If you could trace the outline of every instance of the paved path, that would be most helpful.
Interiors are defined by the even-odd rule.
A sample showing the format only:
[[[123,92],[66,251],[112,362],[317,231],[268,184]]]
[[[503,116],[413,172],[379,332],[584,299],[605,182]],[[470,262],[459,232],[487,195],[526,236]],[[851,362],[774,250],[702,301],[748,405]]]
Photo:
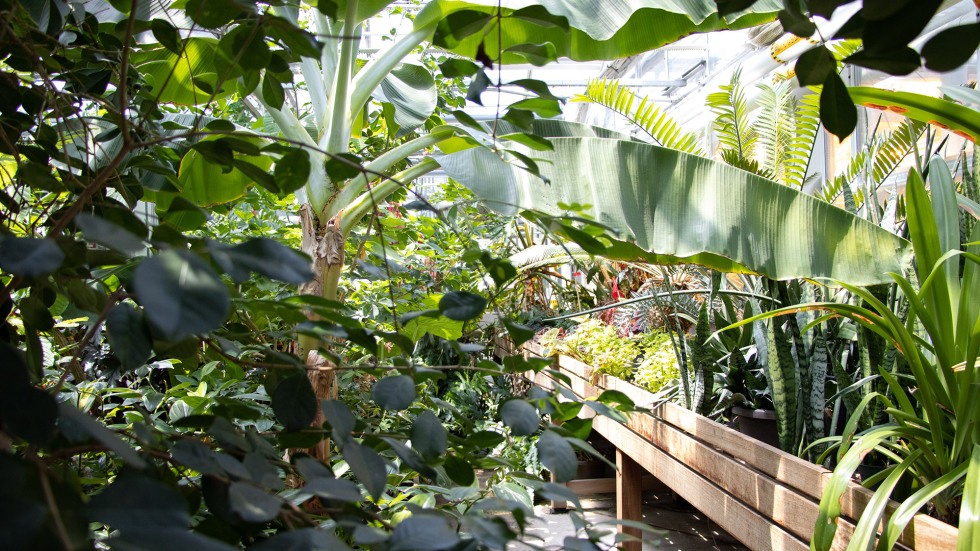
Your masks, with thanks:
[[[700,512],[683,502],[674,500],[669,493],[646,495],[644,501],[644,522],[656,530],[655,534],[648,535],[649,540],[644,542],[642,549],[676,551],[748,551],[737,540],[723,531]],[[564,538],[578,533],[571,513],[551,513],[548,506],[540,506],[535,510],[539,517],[528,530],[529,541],[550,549],[564,549]],[[601,540],[607,549],[615,543],[615,501],[604,496],[597,499],[582,498],[583,511],[589,521],[608,532]],[[522,546],[509,547],[515,551],[527,548]]]

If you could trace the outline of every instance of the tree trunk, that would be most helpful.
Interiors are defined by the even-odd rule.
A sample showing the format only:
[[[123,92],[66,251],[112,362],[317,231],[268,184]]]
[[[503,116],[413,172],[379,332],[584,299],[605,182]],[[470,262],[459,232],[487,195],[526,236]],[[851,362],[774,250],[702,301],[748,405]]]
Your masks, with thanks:
[[[312,258],[313,279],[300,286],[299,293],[318,296],[333,300],[338,300],[337,291],[340,275],[344,262],[344,250],[345,238],[340,228],[340,214],[336,216],[322,226],[307,203],[300,208],[302,235],[301,250]],[[301,335],[298,340],[298,355],[305,360],[311,384],[315,392],[318,404],[323,400],[335,398],[337,394],[333,364],[319,353],[320,339]],[[310,451],[311,455],[321,462],[328,462],[330,455],[329,439],[325,439]],[[322,410],[319,406],[313,423],[314,427],[321,427],[325,420]]]

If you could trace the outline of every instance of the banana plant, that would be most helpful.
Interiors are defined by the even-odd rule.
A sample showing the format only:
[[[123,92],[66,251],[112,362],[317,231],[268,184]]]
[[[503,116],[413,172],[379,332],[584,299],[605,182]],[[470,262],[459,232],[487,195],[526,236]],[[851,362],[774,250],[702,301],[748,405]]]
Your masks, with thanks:
[[[447,126],[431,116],[437,104],[435,80],[427,69],[407,61],[426,40],[446,49],[456,49],[487,64],[529,60],[538,63],[556,60],[558,55],[619,57],[630,48],[650,49],[694,32],[753,26],[774,19],[775,3],[768,0],[751,10],[721,19],[712,1],[700,0],[683,5],[663,0],[644,0],[638,4],[627,0],[554,2],[438,0],[427,4],[415,19],[413,29],[366,62],[359,54],[362,32],[368,20],[387,8],[391,0],[327,0],[272,3],[150,0],[110,4],[91,0],[89,8],[107,21],[127,19],[113,9],[150,9],[155,16],[133,61],[161,102],[196,109],[239,103],[255,117],[263,117],[264,134],[222,124],[193,124],[185,130],[195,139],[206,134],[181,161],[180,189],[170,189],[171,195],[196,197],[203,206],[234,200],[256,183],[281,195],[294,192],[302,228],[302,250],[312,258],[315,278],[299,289],[335,301],[344,260],[344,246],[352,229],[385,198],[440,165],[426,159],[412,165],[408,160],[439,144],[469,140],[465,127]],[[535,114],[551,116],[559,111],[557,99],[538,80],[512,83],[541,95],[511,107],[503,118],[525,122]],[[361,149],[362,127],[373,99],[381,104],[387,148],[370,158],[353,154]],[[474,76],[470,96],[477,100],[489,81],[473,62],[453,58],[441,66],[444,77]],[[301,359],[316,368],[329,364],[316,352],[321,343],[317,336],[301,336],[297,346]],[[330,384],[329,370],[313,369],[314,386],[322,398]],[[656,19],[656,31],[643,33],[650,40],[638,45],[627,38],[638,24],[646,27]],[[524,142],[522,128],[511,134],[512,143]],[[472,122],[464,113],[456,113],[459,121]]]

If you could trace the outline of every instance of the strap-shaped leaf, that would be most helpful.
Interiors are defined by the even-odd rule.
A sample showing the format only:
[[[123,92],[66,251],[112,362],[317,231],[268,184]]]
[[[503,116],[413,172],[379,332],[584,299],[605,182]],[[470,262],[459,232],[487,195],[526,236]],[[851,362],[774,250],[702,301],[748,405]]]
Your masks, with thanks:
[[[482,148],[472,148],[440,157],[440,162],[449,175],[472,189],[498,211],[513,214],[520,209],[534,209],[557,216],[563,212],[558,203],[592,205],[587,211],[596,221],[620,232],[622,241],[615,240],[602,252],[606,257],[662,263],[696,263],[725,271],[756,272],[776,279],[828,277],[857,284],[886,283],[888,272],[901,273],[911,258],[909,242],[819,199],[724,164],[673,150],[625,140],[591,137],[610,134],[576,123],[552,121],[535,125],[536,133],[552,140],[554,151],[533,151],[549,184]]]

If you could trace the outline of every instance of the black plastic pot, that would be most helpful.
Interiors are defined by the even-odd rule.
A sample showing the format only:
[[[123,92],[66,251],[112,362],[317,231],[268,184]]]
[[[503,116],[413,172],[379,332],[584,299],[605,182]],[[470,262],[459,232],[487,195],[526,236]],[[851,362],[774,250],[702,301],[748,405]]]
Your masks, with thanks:
[[[773,446],[779,449],[779,442],[775,411],[771,410],[755,409],[751,409],[734,406],[732,410],[734,426],[739,432]]]

